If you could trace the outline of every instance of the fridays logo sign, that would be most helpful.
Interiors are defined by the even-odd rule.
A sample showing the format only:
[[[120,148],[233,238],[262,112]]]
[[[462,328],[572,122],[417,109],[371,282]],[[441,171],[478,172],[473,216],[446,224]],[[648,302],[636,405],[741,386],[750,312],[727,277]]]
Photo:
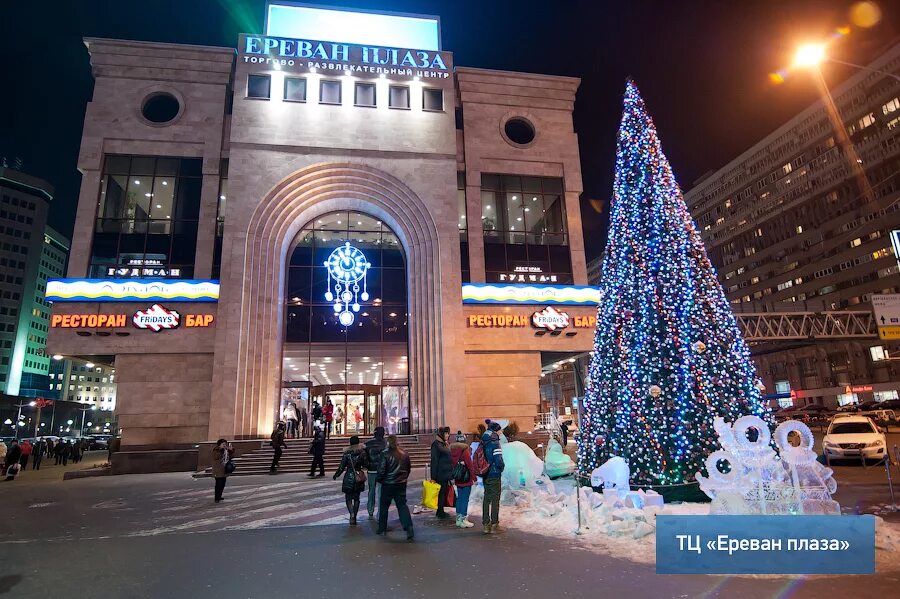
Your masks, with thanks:
[[[544,329],[551,331],[567,328],[570,322],[570,318],[568,314],[560,312],[551,306],[549,306],[544,309],[533,314],[531,319],[533,327]]]
[[[145,311],[137,311],[134,315],[132,320],[134,327],[142,329],[149,329],[158,332],[164,329],[172,329],[177,328],[180,324],[181,318],[179,313],[174,310],[169,310],[159,304],[154,304]]]

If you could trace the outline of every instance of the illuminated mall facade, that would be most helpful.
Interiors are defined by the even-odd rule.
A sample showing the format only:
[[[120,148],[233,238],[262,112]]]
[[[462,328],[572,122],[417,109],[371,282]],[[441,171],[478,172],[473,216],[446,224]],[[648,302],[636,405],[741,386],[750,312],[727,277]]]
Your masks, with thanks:
[[[579,200],[582,189],[578,143],[571,116],[579,79],[461,67],[440,46],[439,22],[434,18],[330,11],[334,28],[310,30],[302,6],[270,3],[265,34],[242,34],[233,48],[86,38],[96,85],[86,113],[78,167],[83,175],[67,278],[51,282],[47,295],[53,302],[48,351],[115,366],[118,386],[117,410],[124,448],[175,449],[218,438],[267,438],[287,402],[305,406],[330,399],[343,418],[337,433],[369,433],[380,424],[397,433],[427,431],[441,425],[471,430],[485,418],[507,419],[529,429],[541,412],[569,412],[577,386],[549,382],[555,372],[581,364],[592,343],[597,294],[587,283]],[[366,26],[369,19],[388,19],[388,25]]]

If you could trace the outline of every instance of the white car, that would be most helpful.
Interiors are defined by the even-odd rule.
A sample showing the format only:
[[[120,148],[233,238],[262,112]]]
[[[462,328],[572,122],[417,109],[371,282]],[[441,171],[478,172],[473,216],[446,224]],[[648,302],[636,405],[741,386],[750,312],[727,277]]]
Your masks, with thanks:
[[[839,416],[833,419],[823,440],[824,456],[829,459],[858,458],[862,455],[867,459],[882,459],[886,453],[886,440],[884,435],[869,417],[863,416],[849,415],[851,416]]]

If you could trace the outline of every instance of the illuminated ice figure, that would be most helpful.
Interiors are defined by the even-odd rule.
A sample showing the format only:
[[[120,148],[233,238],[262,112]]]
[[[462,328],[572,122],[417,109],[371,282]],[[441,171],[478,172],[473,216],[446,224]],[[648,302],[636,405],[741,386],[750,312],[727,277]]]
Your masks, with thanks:
[[[830,498],[838,486],[832,477],[833,471],[818,462],[816,453],[812,449],[814,440],[810,428],[798,421],[787,421],[777,427],[774,435],[778,453],[771,446],[772,437],[766,422],[755,416],[743,416],[729,426],[720,416],[713,422],[722,448],[712,453],[706,460],[707,477],[697,473],[697,479],[701,488],[712,499],[711,514],[840,514],[840,505]],[[793,432],[799,435],[800,443],[796,447],[790,443],[789,437]]]
[[[369,297],[366,286],[366,274],[371,265],[360,250],[346,241],[343,246],[336,247],[324,263],[329,275],[328,289],[325,294],[326,301],[334,302],[334,310],[338,315],[339,322],[346,327],[351,325],[354,321],[354,312],[360,312],[360,301],[367,301]]]

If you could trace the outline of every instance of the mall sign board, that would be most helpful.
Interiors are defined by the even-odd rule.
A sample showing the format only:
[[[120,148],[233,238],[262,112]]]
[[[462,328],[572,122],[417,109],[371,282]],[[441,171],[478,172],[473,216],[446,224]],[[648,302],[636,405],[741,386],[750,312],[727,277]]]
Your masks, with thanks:
[[[600,290],[596,287],[585,286],[505,284],[464,283],[462,287],[463,304],[500,304],[523,305],[534,304],[598,306],[600,299]]]
[[[50,279],[47,284],[46,300],[54,302],[217,302],[219,295],[219,280],[191,280],[143,279]]]

